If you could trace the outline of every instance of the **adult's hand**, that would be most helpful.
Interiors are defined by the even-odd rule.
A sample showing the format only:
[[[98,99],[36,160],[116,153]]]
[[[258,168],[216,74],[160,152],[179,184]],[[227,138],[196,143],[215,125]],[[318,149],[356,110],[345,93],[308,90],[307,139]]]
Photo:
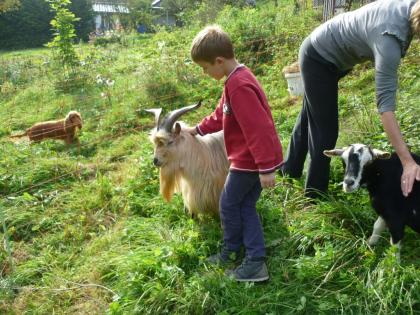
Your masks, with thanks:
[[[403,192],[404,196],[408,196],[411,192],[415,181],[420,181],[420,165],[419,165],[414,162],[403,166],[403,173],[401,177],[401,188]]]
[[[403,173],[401,179],[401,187],[403,195],[407,197],[412,190],[415,180],[420,180],[420,166],[415,162],[410,153],[405,142],[402,137],[400,129],[394,113],[395,112],[389,111],[381,114],[381,119],[386,133],[398,156],[402,164],[403,168]]]

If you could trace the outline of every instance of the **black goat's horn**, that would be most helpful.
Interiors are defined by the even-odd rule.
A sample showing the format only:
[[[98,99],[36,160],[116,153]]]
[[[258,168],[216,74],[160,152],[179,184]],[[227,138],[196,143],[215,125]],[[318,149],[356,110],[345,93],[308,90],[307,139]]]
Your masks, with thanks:
[[[151,109],[145,109],[145,111],[151,113],[155,115],[155,124],[157,128],[158,129],[159,129],[160,117],[162,110],[162,108],[155,108]]]
[[[184,114],[201,106],[202,100],[201,100],[196,104],[190,105],[173,111],[169,113],[159,127],[167,131],[167,132],[171,132],[174,124],[177,119]]]

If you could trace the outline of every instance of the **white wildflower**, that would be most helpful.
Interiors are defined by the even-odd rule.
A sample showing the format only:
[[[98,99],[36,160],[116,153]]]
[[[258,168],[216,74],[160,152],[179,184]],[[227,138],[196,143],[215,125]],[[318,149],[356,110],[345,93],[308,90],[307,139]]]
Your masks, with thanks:
[[[158,49],[160,49],[160,50],[165,46],[165,42],[164,41],[160,41],[156,44],[158,45]]]

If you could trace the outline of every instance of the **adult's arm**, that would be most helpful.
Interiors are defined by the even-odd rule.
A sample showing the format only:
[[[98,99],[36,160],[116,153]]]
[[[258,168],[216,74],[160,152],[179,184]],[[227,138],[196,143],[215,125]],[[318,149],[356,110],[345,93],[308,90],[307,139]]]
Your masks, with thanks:
[[[407,197],[411,193],[413,185],[415,180],[420,181],[420,165],[417,164],[412,157],[402,137],[400,129],[394,113],[395,112],[390,111],[381,113],[381,120],[388,138],[395,150],[403,166],[403,173],[401,179],[401,187],[403,194]]]
[[[375,67],[376,73],[375,78],[378,110],[381,115],[381,120],[388,138],[395,150],[403,166],[403,173],[401,179],[401,188],[404,196],[408,196],[412,189],[415,180],[420,180],[420,167],[413,159],[403,139],[394,111],[396,107],[396,95],[398,82],[397,78],[399,65],[401,58],[401,47],[398,41],[394,36],[388,35],[381,35],[372,44],[375,57]]]
[[[401,59],[401,47],[398,41],[394,36],[386,35],[379,35],[371,45],[374,55],[375,65],[376,100],[379,113],[396,110],[396,99],[398,84],[398,70]]]

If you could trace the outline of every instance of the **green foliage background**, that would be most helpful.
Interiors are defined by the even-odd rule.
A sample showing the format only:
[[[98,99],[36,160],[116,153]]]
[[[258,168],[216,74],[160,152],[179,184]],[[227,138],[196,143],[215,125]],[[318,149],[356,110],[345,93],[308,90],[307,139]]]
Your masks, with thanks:
[[[408,229],[401,255],[403,261],[398,265],[386,233],[374,249],[366,243],[375,218],[365,191],[345,195],[339,187],[343,174],[340,160],[332,163],[330,190],[327,200],[310,205],[302,196],[303,181],[286,181],[279,177],[276,188],[264,192],[258,204],[268,249],[269,282],[261,285],[237,283],[225,278],[224,270],[206,265],[205,258],[219,249],[221,237],[220,221],[210,218],[195,222],[184,214],[181,198],[177,195],[171,203],[165,203],[159,194],[158,170],[152,166],[152,147],[147,136],[153,125],[153,118],[138,110],[159,106],[167,111],[203,98],[206,102],[201,109],[182,118],[192,125],[212,111],[220,96],[222,85],[204,76],[190,60],[189,49],[192,38],[208,20],[194,19],[198,11],[190,13],[191,20],[186,27],[170,31],[162,29],[153,35],[124,35],[120,40],[105,46],[79,45],[75,47],[81,62],[76,70],[81,83],[66,91],[60,88],[57,68],[48,49],[15,51],[1,54],[0,65],[0,227],[0,313],[11,314],[382,314],[420,314],[419,236]],[[231,34],[239,61],[250,66],[266,90],[278,131],[285,149],[302,101],[289,96],[281,69],[296,60],[300,43],[320,22],[319,13],[308,8],[293,14],[294,4],[283,0],[278,7],[268,1],[255,8],[235,8],[228,6],[218,12],[215,22],[220,24]],[[385,150],[391,149],[382,128],[375,108],[374,73],[370,62],[357,67],[340,82],[340,136],[338,146],[360,141]],[[401,66],[397,113],[404,136],[413,151],[420,152],[419,95],[418,61],[420,56],[420,43],[415,39]],[[12,142],[8,137],[39,121],[62,118],[70,110],[80,110],[84,119],[80,152],[59,142],[49,141],[31,145],[23,140]],[[97,75],[116,83],[108,85],[97,81]]]
[[[50,22],[55,14],[50,11],[48,2],[44,0],[21,0],[17,9],[0,13],[0,50],[11,49],[41,47],[53,38]],[[88,40],[88,34],[94,29],[93,22],[93,15],[90,0],[71,0],[70,10],[81,20],[75,24],[76,30],[77,38],[86,41]]]

